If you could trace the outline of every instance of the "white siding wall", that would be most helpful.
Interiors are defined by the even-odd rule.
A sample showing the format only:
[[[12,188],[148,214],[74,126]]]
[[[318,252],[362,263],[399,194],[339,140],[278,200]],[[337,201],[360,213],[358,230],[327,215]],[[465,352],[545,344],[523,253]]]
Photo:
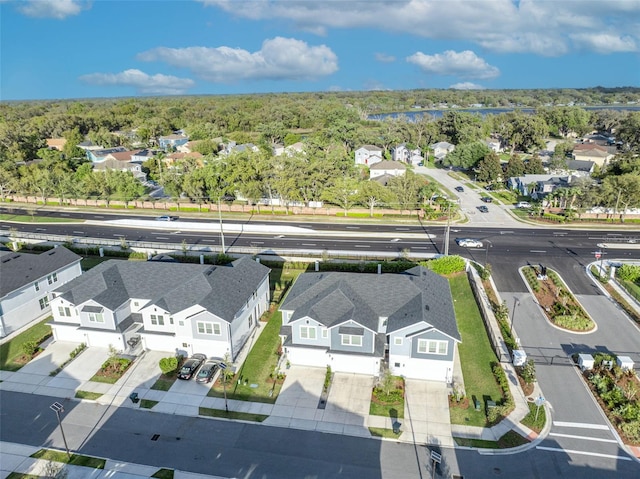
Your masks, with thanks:
[[[79,262],[64,268],[60,269],[55,272],[58,280],[50,285],[47,280],[47,275],[11,293],[0,300],[0,313],[2,314],[0,322],[0,337],[3,337],[10,333],[51,312],[50,306],[42,310],[38,301],[63,284],[81,275],[82,271]],[[34,285],[37,281],[39,285],[39,291],[36,291]]]
[[[344,372],[371,375],[377,375],[380,370],[380,362],[379,358],[365,356],[345,355],[331,353],[330,355],[330,360],[329,364],[334,372]]]
[[[86,345],[86,339],[83,332],[77,329],[77,325],[73,324],[65,325],[60,324],[56,324],[54,327],[52,324],[52,330],[53,336],[55,340],[74,342],[85,343]]]

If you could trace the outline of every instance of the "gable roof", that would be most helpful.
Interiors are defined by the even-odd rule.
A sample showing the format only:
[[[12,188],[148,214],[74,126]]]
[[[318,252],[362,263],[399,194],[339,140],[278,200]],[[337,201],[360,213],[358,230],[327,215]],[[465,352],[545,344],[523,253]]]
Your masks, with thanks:
[[[370,169],[377,170],[390,170],[394,169],[403,170],[403,171],[407,169],[405,164],[401,162],[397,161],[383,160],[383,161],[376,163],[370,167]]]
[[[304,273],[299,276],[279,309],[293,311],[292,321],[308,316],[328,327],[337,326],[350,319],[371,330],[377,331],[380,317],[387,317],[387,334],[424,321],[454,339],[461,340],[457,327],[450,289],[447,280],[421,266],[417,266],[401,274],[373,274],[330,272]]]
[[[154,305],[170,313],[176,313],[194,305],[198,305],[230,323],[268,273],[270,269],[246,257],[235,261],[230,266],[219,266],[158,262],[131,262],[119,260],[110,260],[102,263],[56,290],[63,298],[76,305],[92,300],[109,309],[115,309],[131,298],[147,299],[151,302],[145,306]]]
[[[362,145],[356,150],[364,149],[370,152],[374,151],[378,152],[382,152],[383,151],[382,148],[379,147],[374,145]]]
[[[16,290],[63,268],[81,260],[80,256],[61,246],[60,246],[39,254],[19,253],[8,251],[0,251],[0,263],[2,271],[0,275],[0,298]]]

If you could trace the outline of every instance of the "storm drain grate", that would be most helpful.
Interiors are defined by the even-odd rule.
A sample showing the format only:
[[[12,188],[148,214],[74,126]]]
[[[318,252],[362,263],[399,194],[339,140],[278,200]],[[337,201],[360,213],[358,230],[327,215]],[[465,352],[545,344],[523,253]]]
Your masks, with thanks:
[[[152,441],[157,441],[159,439],[160,435],[158,434],[154,434],[151,438]]]

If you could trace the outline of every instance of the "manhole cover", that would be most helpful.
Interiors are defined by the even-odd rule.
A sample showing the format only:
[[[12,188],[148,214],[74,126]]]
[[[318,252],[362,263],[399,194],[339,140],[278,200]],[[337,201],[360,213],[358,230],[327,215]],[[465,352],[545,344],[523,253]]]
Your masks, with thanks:
[[[493,467],[493,471],[495,475],[501,475],[501,471],[502,472],[500,468],[495,467],[494,469]]]
[[[154,434],[151,439],[153,441],[157,441],[159,439],[160,435],[158,434]]]

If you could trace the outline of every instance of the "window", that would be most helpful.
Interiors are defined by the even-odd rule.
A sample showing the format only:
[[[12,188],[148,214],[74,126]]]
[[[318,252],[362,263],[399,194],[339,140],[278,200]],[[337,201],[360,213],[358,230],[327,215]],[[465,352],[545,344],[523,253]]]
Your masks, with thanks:
[[[350,335],[345,334],[341,335],[341,343],[342,345],[346,345],[361,346],[362,344],[362,336],[356,335]]]
[[[47,280],[49,285],[53,284],[53,283],[57,282],[57,273],[52,273],[51,275],[47,276]]]
[[[203,322],[197,322],[197,329],[199,334],[217,335],[221,335],[220,325],[219,323]]]
[[[136,307],[140,306],[139,305],[139,304],[136,300],[134,303],[135,308]]]
[[[321,336],[323,339],[327,339],[328,337],[328,329],[324,328],[321,331]]]
[[[418,339],[418,353],[427,354],[431,354],[446,355],[448,351],[448,343],[445,341]]]
[[[40,287],[38,282],[35,282],[34,284],[34,288],[36,292],[40,291]]]
[[[39,300],[39,302],[41,310],[42,310],[46,309],[49,305],[48,297],[45,296]]]
[[[179,326],[184,326],[184,321],[180,320],[178,323]]]
[[[400,363],[396,362],[395,364],[394,362],[394,367],[398,368],[400,367]]]
[[[248,319],[249,327],[252,327],[253,325],[253,315],[251,314]]]
[[[301,339],[311,339],[315,340],[316,338],[316,329],[315,327],[307,326],[300,326],[300,335]]]
[[[103,323],[104,323],[104,318],[102,313],[88,313],[88,317],[90,322]]]
[[[61,306],[58,307],[59,315],[64,317],[65,316],[70,317],[71,315],[70,308]]]
[[[151,323],[154,325],[159,325],[163,326],[164,324],[164,317],[161,315],[153,315],[152,313],[151,318]]]
[[[169,319],[169,324],[173,325],[174,323],[174,318],[170,316]]]
[[[403,338],[401,337],[395,337],[394,340],[394,345],[398,345],[399,346],[403,344]]]

